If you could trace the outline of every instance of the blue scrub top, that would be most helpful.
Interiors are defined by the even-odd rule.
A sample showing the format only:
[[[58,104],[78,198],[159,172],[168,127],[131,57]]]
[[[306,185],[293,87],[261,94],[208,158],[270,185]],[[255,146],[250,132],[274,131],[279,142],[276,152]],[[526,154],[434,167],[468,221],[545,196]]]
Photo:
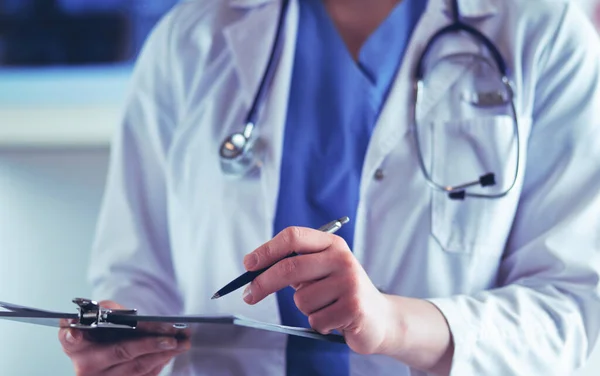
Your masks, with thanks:
[[[357,62],[353,59],[321,0],[301,0],[298,33],[285,132],[281,169],[280,188],[274,224],[274,234],[289,226],[303,226],[315,228],[340,217],[349,216],[351,220],[338,233],[352,249],[355,217],[359,198],[360,177],[369,140],[402,59],[413,29],[425,8],[427,0],[403,0],[362,46]],[[348,346],[295,337],[289,337],[287,347],[287,375],[349,375],[349,355]],[[307,318],[297,309],[293,300],[294,290],[288,287],[277,294],[282,323],[286,325],[309,327]]]

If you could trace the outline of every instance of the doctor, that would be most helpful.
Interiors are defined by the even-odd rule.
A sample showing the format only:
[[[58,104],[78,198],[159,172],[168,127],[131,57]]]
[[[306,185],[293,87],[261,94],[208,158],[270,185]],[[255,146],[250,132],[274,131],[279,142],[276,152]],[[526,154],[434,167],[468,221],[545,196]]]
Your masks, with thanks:
[[[183,2],[162,20],[150,38],[138,62],[123,121],[113,145],[109,177],[90,269],[96,297],[154,314],[239,314],[260,320],[295,325],[310,325],[319,332],[341,331],[348,347],[269,334],[256,338],[233,336],[224,340],[202,332],[206,345],[152,338],[100,345],[88,341],[76,330],[61,330],[59,336],[79,375],[156,375],[175,355],[174,375],[566,375],[583,365],[594,346],[600,325],[600,43],[590,23],[570,1],[467,0],[339,1],[216,0]],[[277,263],[244,290],[211,302],[212,294],[242,272]],[[345,214],[352,219],[336,236],[313,229]],[[279,261],[294,250],[301,256]]]

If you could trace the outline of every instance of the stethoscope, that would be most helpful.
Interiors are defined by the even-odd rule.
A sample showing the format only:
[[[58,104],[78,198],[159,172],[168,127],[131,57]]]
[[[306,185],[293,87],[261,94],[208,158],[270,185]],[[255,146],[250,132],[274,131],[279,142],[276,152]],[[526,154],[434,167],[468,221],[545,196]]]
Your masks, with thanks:
[[[520,147],[519,128],[514,101],[514,94],[511,82],[508,77],[508,69],[506,63],[498,49],[491,40],[474,28],[464,23],[461,19],[458,0],[452,0],[452,23],[436,32],[426,45],[418,61],[415,77],[413,124],[413,133],[417,147],[417,151],[420,168],[429,185],[434,189],[448,194],[451,199],[463,199],[467,197],[480,198],[499,198],[508,194],[516,184],[520,168]],[[509,104],[512,114],[514,131],[516,142],[516,164],[512,182],[502,191],[495,193],[468,192],[467,188],[476,186],[489,187],[496,185],[496,175],[492,172],[485,173],[475,180],[457,185],[445,185],[434,181],[426,166],[422,151],[419,131],[416,118],[417,108],[424,89],[425,63],[427,56],[437,42],[445,35],[461,33],[466,33],[484,46],[491,56],[506,93],[489,93],[480,100],[487,101],[486,106],[492,106],[502,104]],[[273,79],[275,68],[275,63],[279,58],[281,51],[281,40],[286,17],[291,0],[282,0],[282,5],[268,63],[262,78],[256,95],[245,119],[245,126],[242,132],[230,134],[222,143],[219,151],[221,168],[225,174],[234,177],[243,177],[262,165],[261,146],[258,141],[253,135],[257,123],[259,111],[264,102],[267,90]]]
[[[269,58],[268,63],[262,78],[256,95],[245,119],[245,126],[242,132],[229,135],[222,143],[219,151],[221,167],[224,173],[233,177],[242,177],[248,175],[251,171],[260,167],[262,160],[261,145],[252,136],[257,123],[259,110],[264,102],[267,90],[271,83],[275,72],[275,62],[278,60],[281,53],[281,40],[286,16],[288,12],[290,0],[283,0],[275,35]]]

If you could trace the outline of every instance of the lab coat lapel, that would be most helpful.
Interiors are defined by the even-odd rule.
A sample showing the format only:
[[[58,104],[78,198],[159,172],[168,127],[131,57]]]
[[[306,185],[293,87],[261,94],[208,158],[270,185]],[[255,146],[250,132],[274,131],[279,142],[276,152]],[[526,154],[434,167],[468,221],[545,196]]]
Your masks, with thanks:
[[[272,237],[272,228],[278,196],[283,139],[294,58],[299,14],[298,0],[291,0],[284,28],[283,44],[280,58],[276,66],[272,84],[268,89],[264,104],[259,111],[259,118],[255,132],[265,147],[260,177],[264,195],[266,219],[264,229],[266,238]],[[271,0],[232,0],[231,4],[235,7],[249,9],[248,14],[241,20],[230,26],[224,31],[229,49],[233,57],[234,64],[240,80],[241,92],[247,108],[251,106],[266,68],[273,43],[281,7],[281,1]]]
[[[426,89],[426,95],[421,96],[417,119],[423,120],[438,103],[448,94],[448,90],[452,87],[454,83],[470,70],[470,65],[463,65],[459,66],[453,65],[443,65],[435,76],[440,78],[428,81]],[[435,58],[438,59],[458,53],[466,53],[468,52],[476,54],[479,50],[476,45],[466,45],[459,40],[455,43],[451,43],[453,39],[461,39],[448,35],[442,43],[438,44],[436,49]]]
[[[235,95],[241,95],[248,106],[250,106],[258,89],[260,81],[264,74],[274,39],[280,8],[280,2],[269,0],[238,0],[231,2],[231,6],[237,8],[245,8],[247,14],[237,22],[227,26],[223,31],[227,46],[231,54],[241,85],[241,92]]]

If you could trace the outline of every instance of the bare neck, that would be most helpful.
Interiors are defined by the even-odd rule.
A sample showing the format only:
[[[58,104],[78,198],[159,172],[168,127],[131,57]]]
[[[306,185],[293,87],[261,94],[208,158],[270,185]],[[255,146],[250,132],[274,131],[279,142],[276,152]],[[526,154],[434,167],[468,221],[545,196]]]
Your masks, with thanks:
[[[361,48],[368,38],[388,16],[394,8],[401,0],[323,0],[325,6],[336,27],[354,60],[357,60]]]

